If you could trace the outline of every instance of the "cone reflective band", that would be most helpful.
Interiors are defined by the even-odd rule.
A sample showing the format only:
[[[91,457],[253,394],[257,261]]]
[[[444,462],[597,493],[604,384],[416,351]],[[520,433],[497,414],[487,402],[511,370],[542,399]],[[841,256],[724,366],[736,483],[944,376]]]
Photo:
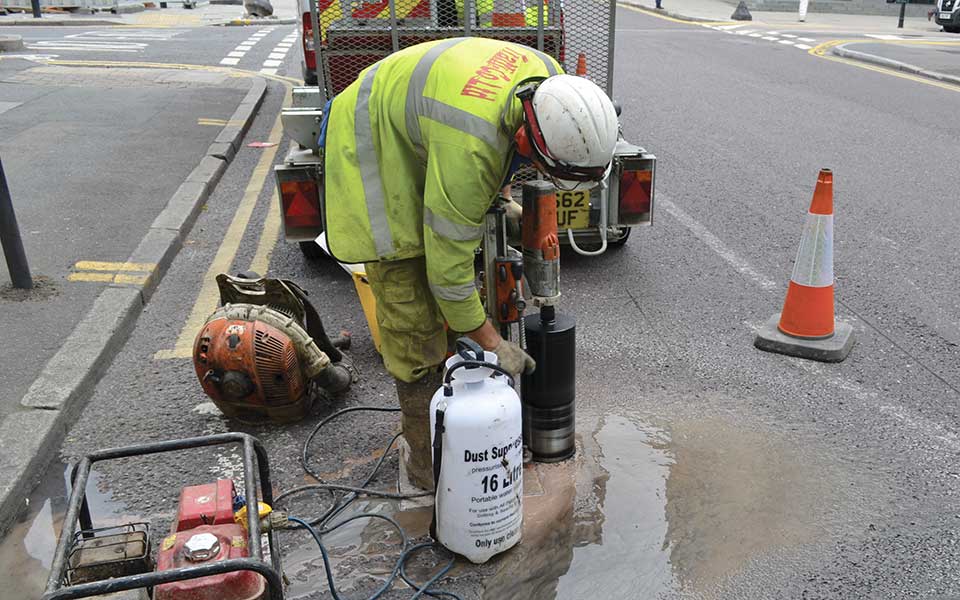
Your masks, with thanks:
[[[823,169],[820,173],[806,220],[778,328],[788,335],[804,338],[823,338],[834,334],[833,257],[833,217],[832,194],[833,175],[829,169]]]

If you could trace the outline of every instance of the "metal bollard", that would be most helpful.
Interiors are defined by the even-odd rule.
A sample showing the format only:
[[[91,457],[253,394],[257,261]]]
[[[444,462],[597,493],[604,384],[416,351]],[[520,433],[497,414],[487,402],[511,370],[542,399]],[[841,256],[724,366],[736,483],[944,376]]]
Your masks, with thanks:
[[[0,161],[0,241],[14,288],[31,289],[33,285],[12,203],[11,197],[2,166],[2,161]]]

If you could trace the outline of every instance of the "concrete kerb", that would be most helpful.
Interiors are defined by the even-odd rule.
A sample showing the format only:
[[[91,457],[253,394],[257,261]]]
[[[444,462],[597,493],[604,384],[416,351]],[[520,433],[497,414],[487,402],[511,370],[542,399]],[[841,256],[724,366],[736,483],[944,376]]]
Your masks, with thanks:
[[[0,52],[7,52],[21,50],[23,46],[22,36],[16,35],[0,35]]]
[[[915,65],[863,52],[856,51],[846,48],[847,44],[841,44],[831,48],[831,54],[840,57],[860,61],[901,71],[960,86],[960,77],[950,75],[934,71],[927,70]],[[852,43],[876,43],[870,39],[863,42],[848,42]]]
[[[659,9],[651,8],[640,3],[627,0],[618,0],[618,4],[620,4],[634,8],[653,15],[663,15],[677,20],[686,21],[693,23],[715,23],[719,20],[685,15],[664,9]]]
[[[123,21],[119,19],[112,20],[102,19],[66,19],[44,18],[39,19],[15,17],[17,18],[0,18],[0,26],[84,26],[88,27],[95,26],[114,26],[123,24]]]
[[[0,534],[5,532],[25,507],[25,501],[62,442],[69,426],[78,415],[116,353],[132,331],[137,318],[164,275],[230,159],[216,156],[223,153],[221,138],[226,134],[228,146],[237,149],[266,93],[266,81],[260,77],[254,77],[250,89],[231,120],[238,125],[226,126],[195,169],[173,195],[127,261],[155,265],[145,281],[137,285],[112,284],[103,290],[88,313],[67,337],[58,351],[46,364],[21,401],[22,410],[7,417],[0,424]]]
[[[294,24],[299,22],[297,18],[269,19],[251,19],[240,18],[227,21],[215,23],[211,25],[220,26],[257,26],[280,25]]]

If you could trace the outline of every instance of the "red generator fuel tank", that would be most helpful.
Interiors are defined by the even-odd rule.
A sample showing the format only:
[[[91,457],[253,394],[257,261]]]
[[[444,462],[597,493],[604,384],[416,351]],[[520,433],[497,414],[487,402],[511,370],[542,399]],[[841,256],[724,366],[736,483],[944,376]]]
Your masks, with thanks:
[[[250,556],[245,531],[241,526],[235,523],[219,525],[202,525],[190,530],[173,533],[162,540],[157,560],[157,572],[183,567],[198,566],[206,563]],[[266,596],[266,582],[262,576],[252,571],[239,571],[158,585],[154,590],[153,600],[264,600]]]
[[[219,525],[233,523],[234,482],[229,479],[220,479],[215,483],[185,487],[181,490],[177,519],[174,526],[174,532],[191,530],[202,525]]]

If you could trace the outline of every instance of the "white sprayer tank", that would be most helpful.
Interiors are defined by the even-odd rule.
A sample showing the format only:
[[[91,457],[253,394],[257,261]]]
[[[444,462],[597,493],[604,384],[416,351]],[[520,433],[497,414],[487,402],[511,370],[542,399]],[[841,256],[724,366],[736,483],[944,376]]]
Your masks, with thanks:
[[[492,369],[483,367],[461,367],[452,372],[452,395],[446,397],[442,386],[433,397],[430,410],[432,439],[436,436],[437,408],[443,409],[442,458],[436,497],[436,538],[443,546],[475,563],[482,563],[517,544],[521,540],[523,484],[522,416],[520,399],[503,375],[491,379]],[[456,354],[445,362],[449,370],[466,359]],[[497,364],[497,355],[485,351],[483,361]]]

